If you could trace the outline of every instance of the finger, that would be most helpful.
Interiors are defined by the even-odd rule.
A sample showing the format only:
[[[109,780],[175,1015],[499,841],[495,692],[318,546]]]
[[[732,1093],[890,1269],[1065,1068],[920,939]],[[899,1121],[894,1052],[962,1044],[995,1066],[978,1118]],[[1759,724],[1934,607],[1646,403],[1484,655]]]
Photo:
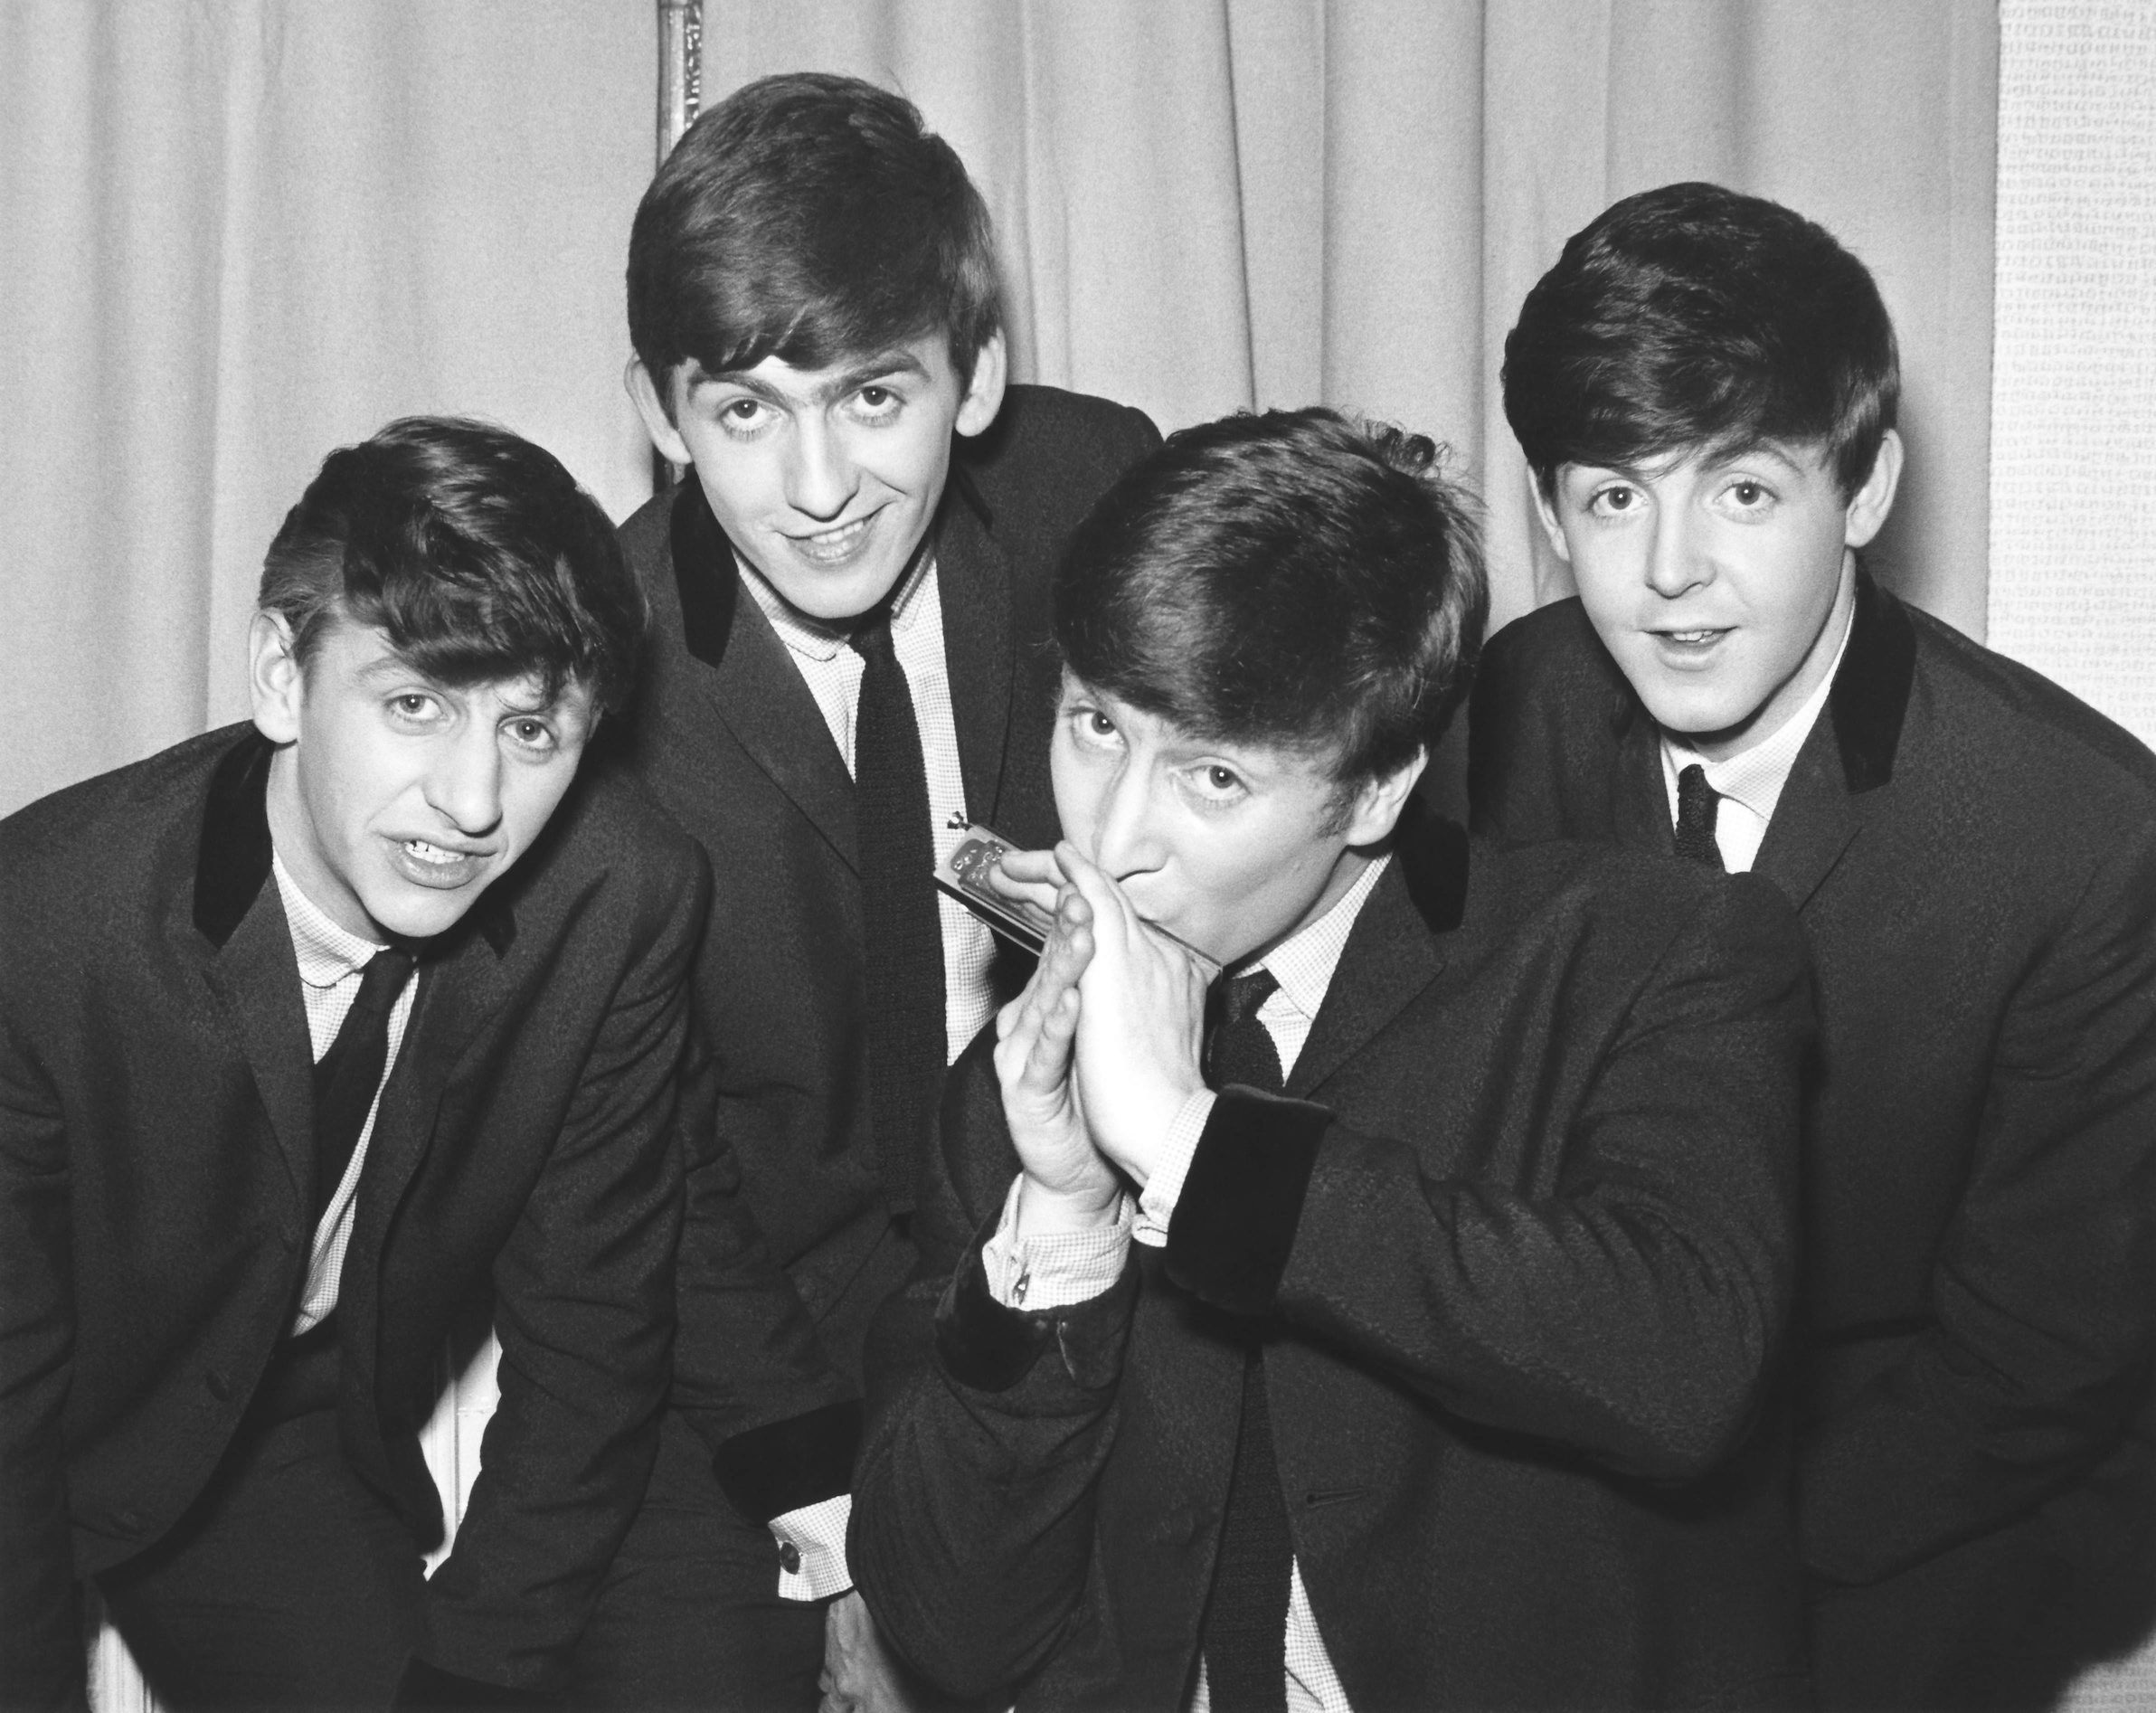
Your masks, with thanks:
[[[1105,872],[1066,841],[1056,847],[1056,856],[1062,861],[1078,902],[1083,905],[1083,917],[1092,924],[1097,934],[1104,934],[1128,942],[1139,921],[1121,889]]]
[[[1046,1010],[1032,1040],[1030,1062],[1041,1074],[1044,1087],[1066,1079],[1082,1002],[1077,989],[1065,989],[1055,1005]]]
[[[995,879],[1018,884],[1046,884],[1052,887],[1061,885],[1064,877],[1055,852],[1051,850],[1023,851],[1007,850],[988,871]]]

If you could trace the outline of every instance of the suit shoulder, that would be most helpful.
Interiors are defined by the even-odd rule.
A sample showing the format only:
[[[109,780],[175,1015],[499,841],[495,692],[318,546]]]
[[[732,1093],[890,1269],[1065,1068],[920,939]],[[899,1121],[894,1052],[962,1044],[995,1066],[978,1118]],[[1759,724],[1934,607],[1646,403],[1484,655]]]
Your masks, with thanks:
[[[1479,668],[1478,687],[1483,683],[1510,682],[1552,684],[1572,682],[1598,688],[1617,687],[1616,668],[1596,636],[1577,595],[1546,604],[1504,625],[1486,644]]]
[[[100,870],[176,831],[192,838],[197,830],[208,775],[230,745],[253,728],[237,724],[191,738],[149,757],[64,788],[30,804],[0,821],[0,872],[6,893],[17,894],[52,872],[63,875],[71,890],[78,891]]]
[[[671,487],[656,492],[617,527],[617,534],[631,568],[640,576],[647,576],[650,566],[666,561],[670,554],[669,525],[672,505],[676,490]],[[692,474],[683,479],[695,479]]]
[[[600,765],[579,779],[562,838],[563,856],[580,864],[591,864],[665,892],[700,885],[709,866],[702,847],[665,809],[640,780],[618,767]]]
[[[1142,412],[1102,399],[1042,386],[1010,386],[995,422],[980,435],[960,442],[959,462],[989,506],[1000,533],[1007,510],[1036,511],[1044,507],[1065,515],[1072,525],[1125,468],[1159,444],[1160,436]]]

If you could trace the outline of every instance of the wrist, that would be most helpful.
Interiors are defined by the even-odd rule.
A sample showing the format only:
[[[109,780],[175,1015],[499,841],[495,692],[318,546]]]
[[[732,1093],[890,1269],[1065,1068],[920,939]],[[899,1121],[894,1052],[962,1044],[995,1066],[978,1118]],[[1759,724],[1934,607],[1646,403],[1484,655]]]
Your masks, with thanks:
[[[1015,1224],[1017,1234],[1026,1236],[1046,1232],[1097,1229],[1116,1223],[1121,1195],[1120,1188],[1111,1178],[1103,1185],[1073,1188],[1054,1187],[1026,1172],[1020,1178]]]

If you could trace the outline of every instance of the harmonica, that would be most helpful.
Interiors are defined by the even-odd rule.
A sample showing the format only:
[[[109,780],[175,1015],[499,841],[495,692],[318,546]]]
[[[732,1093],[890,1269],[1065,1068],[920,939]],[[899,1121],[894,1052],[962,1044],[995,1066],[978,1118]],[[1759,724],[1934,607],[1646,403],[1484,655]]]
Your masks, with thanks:
[[[994,933],[1037,957],[1054,923],[1051,913],[1028,901],[1007,899],[993,889],[989,877],[1007,853],[1018,847],[989,828],[954,814],[947,825],[962,835],[947,859],[939,862],[933,874],[937,887],[978,914]],[[1183,950],[1212,979],[1222,968],[1216,961],[1157,924],[1146,923],[1152,932]]]
[[[938,888],[972,910],[995,933],[1027,951],[1038,956],[1053,926],[1053,914],[1028,901],[1009,901],[994,890],[988,878],[1013,845],[988,828],[954,815],[950,825],[962,834],[948,858],[939,862],[933,875]]]

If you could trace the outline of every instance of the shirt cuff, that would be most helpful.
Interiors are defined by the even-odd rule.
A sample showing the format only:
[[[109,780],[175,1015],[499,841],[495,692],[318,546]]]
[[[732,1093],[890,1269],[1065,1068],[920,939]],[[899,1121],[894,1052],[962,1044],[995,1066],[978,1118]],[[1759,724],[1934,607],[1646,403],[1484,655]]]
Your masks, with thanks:
[[[846,1539],[852,1502],[850,1494],[842,1494],[796,1509],[772,1519],[768,1527],[779,1544],[781,1567],[777,1590],[781,1598],[804,1602],[821,1601],[848,1591],[853,1585],[846,1561]]]
[[[1023,1175],[1014,1179],[997,1228],[982,1248],[983,1271],[991,1298],[1001,1306],[1035,1312],[1066,1306],[1098,1296],[1114,1285],[1124,1269],[1134,1216],[1129,1195],[1119,1196],[1113,1223],[1078,1229],[1017,1231],[1019,1199]]]
[[[1182,1188],[1217,1097],[1213,1090],[1198,1090],[1187,1098],[1170,1126],[1163,1154],[1150,1175],[1140,1199],[1132,1233],[1133,1241],[1153,1247],[1164,1247]]]

